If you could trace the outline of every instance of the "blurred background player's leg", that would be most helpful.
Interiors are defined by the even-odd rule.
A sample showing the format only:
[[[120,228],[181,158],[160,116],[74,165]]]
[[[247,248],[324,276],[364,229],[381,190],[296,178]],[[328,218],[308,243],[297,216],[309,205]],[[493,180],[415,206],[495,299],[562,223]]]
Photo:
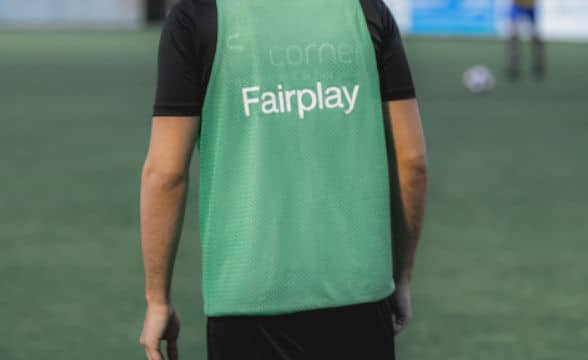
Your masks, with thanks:
[[[521,9],[515,3],[511,9],[510,20],[510,36],[507,48],[507,74],[509,79],[514,80],[518,79],[520,76],[522,59],[521,58],[521,44],[519,32],[519,21],[521,13]]]
[[[530,19],[532,26],[532,39],[531,43],[532,49],[532,70],[533,74],[536,78],[541,79],[545,76],[546,67],[545,62],[545,48],[544,43],[539,32],[536,20],[536,11],[535,7],[529,9],[528,15]]]
[[[510,15],[511,25],[510,36],[508,45],[507,74],[510,80],[514,80],[518,79],[521,73],[522,59],[522,55],[520,27],[522,20],[528,20],[531,25],[531,49],[532,73],[538,79],[543,79],[546,70],[545,59],[545,48],[544,43],[540,35],[536,19],[536,8],[534,0],[514,0]]]

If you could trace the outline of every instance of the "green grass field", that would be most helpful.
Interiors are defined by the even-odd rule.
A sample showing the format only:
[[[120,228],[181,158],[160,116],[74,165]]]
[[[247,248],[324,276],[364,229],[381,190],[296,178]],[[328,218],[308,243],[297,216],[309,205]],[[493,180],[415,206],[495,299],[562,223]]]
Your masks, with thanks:
[[[588,268],[585,261],[588,251],[588,168],[585,160],[588,136],[586,59],[588,46],[576,44],[549,44],[550,75],[542,84],[528,79],[513,85],[502,79],[503,44],[493,41],[408,39],[407,46],[418,88],[430,154],[431,186],[427,222],[414,280],[415,319],[408,330],[398,338],[399,359],[508,360],[585,359],[588,340]],[[142,359],[138,341],[144,308],[137,214],[140,170],[146,149],[154,84],[157,31],[134,33],[0,33],[0,242],[0,358],[13,360],[46,359]],[[205,352],[204,324],[201,309],[197,230],[196,191],[193,187],[174,285],[175,301],[184,322],[181,346],[183,359],[202,359]],[[467,66],[485,62],[500,75],[497,90],[485,96],[473,96],[461,87],[461,74]]]

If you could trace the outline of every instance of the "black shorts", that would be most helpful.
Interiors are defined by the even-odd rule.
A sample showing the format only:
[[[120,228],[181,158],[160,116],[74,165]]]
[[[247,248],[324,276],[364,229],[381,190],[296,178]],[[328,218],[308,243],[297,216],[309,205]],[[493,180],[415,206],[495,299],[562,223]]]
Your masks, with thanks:
[[[316,310],[276,316],[254,316],[212,317],[208,318],[207,329],[208,359],[213,360],[342,360],[395,360],[393,326],[391,309],[388,299],[377,302],[336,308]]]

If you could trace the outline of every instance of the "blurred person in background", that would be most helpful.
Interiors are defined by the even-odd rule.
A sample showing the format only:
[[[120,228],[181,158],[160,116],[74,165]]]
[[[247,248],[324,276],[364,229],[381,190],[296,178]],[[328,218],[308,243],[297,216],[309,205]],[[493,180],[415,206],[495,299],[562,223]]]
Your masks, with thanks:
[[[539,33],[536,16],[537,16],[536,4],[536,0],[513,0],[513,4],[510,12],[511,32],[508,47],[508,62],[507,73],[510,80],[517,80],[521,74],[522,60],[521,29],[520,31],[522,20],[528,20],[531,26],[531,52],[532,72],[535,77],[539,79],[543,78],[545,74],[545,55],[544,44]]]
[[[141,200],[141,233],[146,285],[147,308],[141,342],[148,359],[163,359],[160,342],[165,341],[169,359],[178,359],[179,318],[171,302],[171,278],[184,215],[190,161],[195,143],[199,146],[200,161],[199,199],[204,309],[207,320],[208,357],[212,360],[234,359],[394,359],[394,336],[404,329],[412,316],[410,289],[412,268],[423,219],[427,177],[425,145],[414,87],[398,28],[386,5],[380,0],[301,0],[285,2],[270,0],[182,0],[167,17],[160,40],[157,92],[149,148],[142,175]]]

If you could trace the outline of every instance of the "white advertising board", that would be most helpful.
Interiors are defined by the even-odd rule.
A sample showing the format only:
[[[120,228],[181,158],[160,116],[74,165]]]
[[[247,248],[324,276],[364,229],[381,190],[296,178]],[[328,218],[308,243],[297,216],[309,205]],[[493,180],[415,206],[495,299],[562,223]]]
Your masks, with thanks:
[[[396,20],[401,32],[405,33],[409,32],[412,26],[411,21],[412,9],[412,5],[411,0],[385,0],[385,2],[391,10]]]
[[[541,31],[545,37],[552,39],[571,40],[588,40],[588,0],[543,0],[539,2],[539,20]]]

